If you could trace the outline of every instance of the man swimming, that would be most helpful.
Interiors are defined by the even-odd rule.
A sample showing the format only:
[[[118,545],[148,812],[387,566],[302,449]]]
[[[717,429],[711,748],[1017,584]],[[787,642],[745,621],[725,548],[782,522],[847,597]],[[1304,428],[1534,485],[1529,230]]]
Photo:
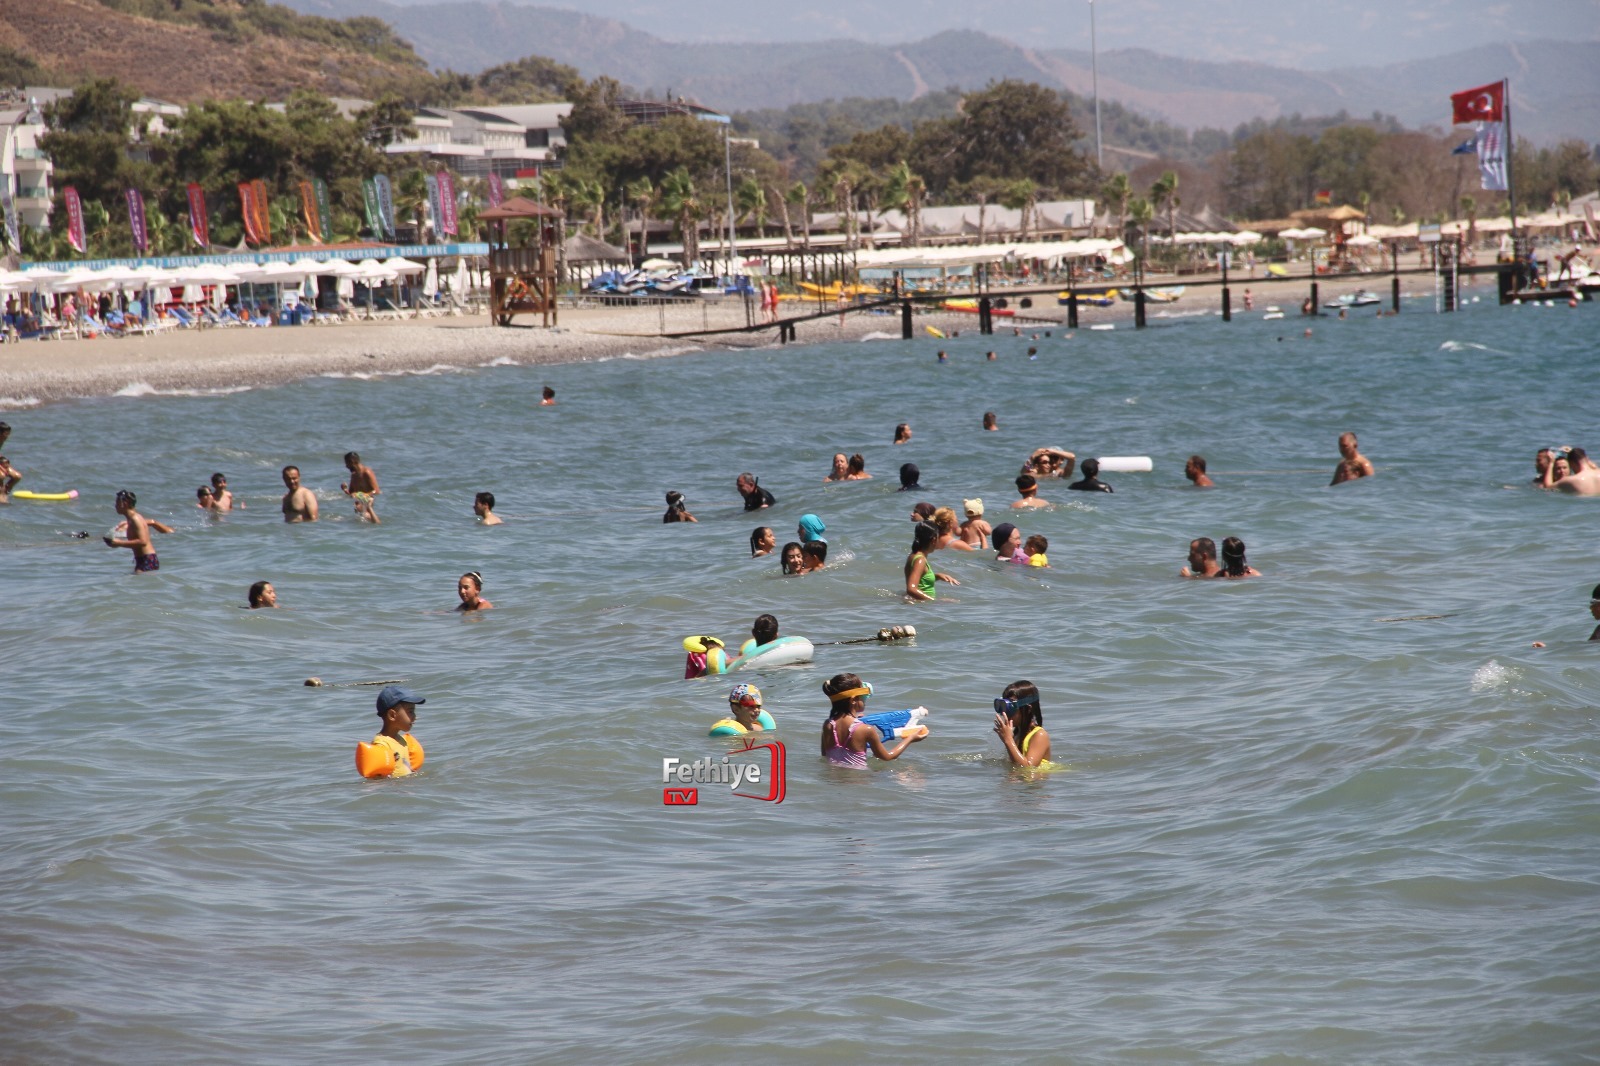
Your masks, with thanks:
[[[1190,541],[1188,556],[1188,565],[1180,570],[1180,576],[1186,578],[1209,578],[1218,576],[1222,571],[1217,556],[1217,546],[1211,538],[1203,537]]]
[[[1048,502],[1037,496],[1038,488],[1037,481],[1032,474],[1021,474],[1014,480],[1021,497],[1010,505],[1013,509],[1036,508],[1049,506]]]
[[[1354,432],[1345,432],[1338,438],[1338,446],[1341,457],[1341,464],[1336,469],[1332,485],[1373,475],[1375,471],[1373,464],[1359,452],[1357,437]]]
[[[291,465],[283,468],[282,478],[287,490],[282,499],[282,510],[286,523],[314,522],[318,520],[318,504],[315,495],[300,484],[300,469],[296,466]]]
[[[1208,477],[1206,460],[1201,455],[1191,455],[1185,466],[1185,476],[1198,488],[1214,487],[1214,482]]]
[[[1098,459],[1092,457],[1084,460],[1081,466],[1081,470],[1084,476],[1080,481],[1068,485],[1068,490],[1089,491],[1096,491],[1108,493],[1114,492],[1113,487],[1099,480],[1098,475],[1100,467]]]
[[[362,463],[358,454],[353,451],[345,454],[344,462],[350,474],[349,483],[341,483],[341,490],[353,499],[355,512],[359,518],[376,524],[380,521],[374,509],[374,497],[381,492],[375,473],[370,468]]]
[[[1571,471],[1553,486],[1559,491],[1582,496],[1600,495],[1600,468],[1590,459],[1583,448],[1572,448],[1565,454]]]
[[[494,514],[495,498],[491,492],[483,491],[476,494],[473,507],[474,514],[478,517],[482,525],[489,526],[503,524],[503,520]]]
[[[124,518],[126,529],[126,537],[121,539],[108,535],[102,538],[107,545],[116,548],[130,548],[133,554],[133,569],[135,573],[159,571],[160,567],[159,560],[151,542],[150,533],[152,528],[165,533],[173,532],[172,528],[157,521],[148,520],[136,511],[136,494],[122,489],[115,495],[115,511]]]
[[[744,499],[744,511],[749,512],[769,507],[776,503],[775,497],[767,490],[759,486],[758,479],[750,472],[742,472],[736,479],[736,489]]]

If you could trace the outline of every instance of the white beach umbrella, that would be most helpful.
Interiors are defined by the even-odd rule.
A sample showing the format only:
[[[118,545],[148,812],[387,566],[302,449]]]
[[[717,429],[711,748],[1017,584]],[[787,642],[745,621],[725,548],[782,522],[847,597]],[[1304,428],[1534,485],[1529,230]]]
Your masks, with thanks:
[[[424,264],[409,260],[398,256],[385,259],[381,265],[385,268],[392,271],[396,274],[408,276],[414,274],[423,272],[428,269]]]
[[[1306,227],[1301,232],[1303,237],[1307,239],[1314,239],[1326,236],[1326,231],[1316,227]]]
[[[1245,230],[1231,235],[1230,240],[1234,245],[1239,246],[1256,243],[1262,239],[1262,235],[1257,232],[1249,230]]]
[[[98,272],[80,266],[50,279],[39,281],[39,290],[57,293],[71,292],[80,289],[88,289],[92,291],[103,291],[94,286],[103,279]]]
[[[1296,227],[1279,231],[1278,237],[1285,240],[1299,240],[1305,238],[1305,231]]]
[[[1378,245],[1380,242],[1378,238],[1365,234],[1359,234],[1350,238],[1346,242],[1347,246],[1354,247],[1369,247]]]

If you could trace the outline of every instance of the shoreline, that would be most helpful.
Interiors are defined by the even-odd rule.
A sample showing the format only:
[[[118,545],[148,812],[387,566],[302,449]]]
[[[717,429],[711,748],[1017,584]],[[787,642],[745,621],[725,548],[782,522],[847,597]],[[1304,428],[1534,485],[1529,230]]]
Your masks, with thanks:
[[[624,357],[658,358],[709,350],[747,350],[780,347],[775,332],[663,338],[651,332],[744,325],[742,305],[724,306],[582,308],[562,311],[558,327],[494,327],[486,315],[367,322],[322,326],[182,330],[155,336],[24,342],[0,347],[0,411],[24,409],[75,399],[148,393],[210,395],[285,384],[325,374],[386,375],[503,365],[553,365]],[[899,315],[848,314],[842,326],[833,317],[797,324],[797,345],[863,340],[876,334],[899,340]],[[996,319],[996,339],[1010,336],[1010,325],[1024,332],[1065,330],[1065,307],[1036,307],[1022,320]],[[922,326],[977,335],[976,314],[940,311],[916,315],[917,341],[936,341]],[[1080,307],[1080,327],[1132,324],[1133,305],[1121,302],[1110,307]],[[1274,301],[1295,321],[1302,291],[1275,280],[1257,299],[1254,315]],[[1321,280],[1323,298],[1365,287],[1377,289],[1385,278],[1355,276]],[[1173,305],[1152,305],[1152,318],[1168,310],[1188,315],[1217,308],[1217,299],[1195,299]],[[1262,279],[1243,279],[1235,287],[1235,313],[1243,316],[1239,293]],[[785,314],[800,312],[803,305],[788,304]]]

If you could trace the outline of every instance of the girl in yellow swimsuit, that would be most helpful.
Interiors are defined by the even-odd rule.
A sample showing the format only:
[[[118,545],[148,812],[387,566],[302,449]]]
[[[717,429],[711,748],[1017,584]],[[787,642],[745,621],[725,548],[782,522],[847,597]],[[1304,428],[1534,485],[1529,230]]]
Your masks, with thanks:
[[[1031,681],[1019,680],[1007,686],[1000,697],[995,700],[995,731],[1004,744],[1010,761],[1014,766],[1045,770],[1054,769],[1058,766],[1050,761],[1050,739],[1042,724],[1042,713],[1038,688]]]

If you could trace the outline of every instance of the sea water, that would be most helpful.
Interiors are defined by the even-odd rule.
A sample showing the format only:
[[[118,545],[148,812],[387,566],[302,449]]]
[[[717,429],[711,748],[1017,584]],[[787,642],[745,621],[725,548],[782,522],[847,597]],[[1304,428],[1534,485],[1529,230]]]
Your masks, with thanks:
[[[0,899],[0,1059],[8,1063],[555,1062],[1576,1062],[1600,1058],[1599,644],[1586,643],[1600,503],[1530,489],[1534,450],[1569,443],[1597,449],[1595,311],[1477,306],[1439,317],[1419,298],[1398,317],[1283,321],[1153,318],[1151,329],[837,343],[823,325],[802,328],[803,347],[362,379],[328,377],[225,395],[131,394],[13,411],[9,453],[35,490],[80,489],[77,501],[0,508]],[[1154,473],[1109,475],[1113,496],[1041,488],[1052,507],[1016,519],[1050,541],[1051,570],[996,565],[990,553],[938,552],[934,564],[961,581],[922,606],[902,600],[911,504],[982,497],[992,522],[1007,520],[1020,460],[1039,445],[1155,459]],[[756,802],[704,784],[696,807],[663,804],[662,761],[725,754],[706,734],[734,680],[757,681],[788,749],[785,801]],[[929,706],[932,737],[862,774],[818,758],[824,679],[846,670],[874,684],[869,709]],[[683,680],[683,636],[710,632],[736,646],[760,612],[819,643],[914,624],[914,643],[819,646],[814,663],[736,679]],[[408,781],[362,781],[352,751],[375,731],[374,689],[334,683],[401,678],[428,697],[415,726],[428,762]],[[1029,778],[1009,770],[993,728],[992,697],[1019,677],[1037,682],[1059,772]],[[178,532],[157,538],[161,572],[132,576],[128,552],[101,545],[120,487]],[[826,520],[831,565],[800,579],[746,549],[757,523],[788,541],[806,511]],[[1259,580],[1180,581],[1189,539],[1242,537]],[[338,488],[345,451],[356,449],[381,477],[380,527],[359,524]],[[286,462],[320,495],[322,522],[285,526],[277,509]],[[1330,489],[1337,436],[1355,430],[1378,476]],[[194,488],[220,469],[245,507],[214,523],[193,508]],[[457,576],[480,570],[493,612],[453,614]],[[747,469],[778,497],[775,509],[746,516],[732,484]],[[864,453],[873,481],[824,485],[833,452]],[[1218,487],[1197,492],[1180,476],[1190,453],[1206,455]],[[662,525],[665,491],[683,491],[699,524]],[[247,585],[272,580],[283,610],[243,610]],[[474,524],[473,493],[496,493],[504,526]],[[899,464],[921,466],[922,491],[896,493]]]

